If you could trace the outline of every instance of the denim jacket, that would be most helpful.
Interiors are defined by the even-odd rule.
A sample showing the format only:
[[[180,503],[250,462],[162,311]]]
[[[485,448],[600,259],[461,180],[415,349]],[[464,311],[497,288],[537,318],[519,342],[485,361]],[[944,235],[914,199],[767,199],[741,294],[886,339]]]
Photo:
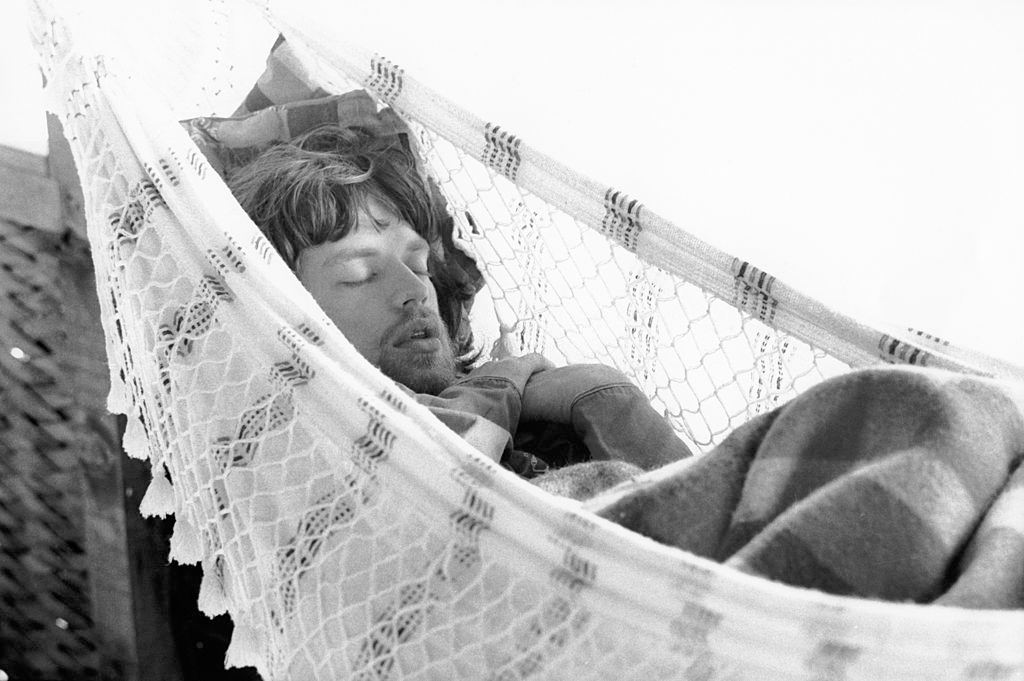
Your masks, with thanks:
[[[525,477],[533,477],[549,469],[592,460],[615,460],[628,462],[647,470],[690,455],[690,451],[675,434],[668,422],[651,407],[646,395],[619,371],[600,364],[580,364],[534,372],[519,363],[498,361],[484,364],[436,396],[416,394],[416,399],[430,409],[439,419],[483,453]]]

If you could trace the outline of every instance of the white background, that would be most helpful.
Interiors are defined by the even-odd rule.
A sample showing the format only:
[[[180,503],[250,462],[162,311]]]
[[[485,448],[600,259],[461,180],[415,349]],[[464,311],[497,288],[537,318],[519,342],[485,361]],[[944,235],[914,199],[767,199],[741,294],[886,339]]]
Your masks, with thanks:
[[[591,177],[620,188],[685,229],[847,313],[862,319],[911,326],[1024,364],[1021,265],[1024,236],[1024,4],[1014,2],[781,0],[522,2],[334,2],[324,16],[440,93]],[[45,153],[45,131],[20,0],[0,0],[0,90],[2,97],[0,143]]]

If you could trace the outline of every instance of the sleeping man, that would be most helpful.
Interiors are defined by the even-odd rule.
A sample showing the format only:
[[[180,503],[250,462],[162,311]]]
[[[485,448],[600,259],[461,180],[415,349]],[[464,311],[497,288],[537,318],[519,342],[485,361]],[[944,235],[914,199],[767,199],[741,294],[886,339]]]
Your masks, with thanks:
[[[447,267],[443,242],[452,220],[421,173],[402,135],[377,136],[355,128],[324,126],[272,147],[229,179],[240,203],[338,327],[364,357],[428,406],[440,419],[485,454],[551,492],[586,500],[589,509],[657,540],[773,579],[841,594],[978,607],[1024,607],[1024,420],[1013,389],[995,381],[934,371],[890,367],[854,372],[822,383],[774,411],[752,418],[710,453],[695,458],[633,384],[615,369],[593,365],[556,368],[537,354],[476,365],[464,307],[473,295]]]
[[[651,408],[645,395],[620,372],[597,364],[557,368],[537,354],[489,362],[470,370],[472,337],[461,311],[465,296],[448,273],[437,249],[442,229],[451,230],[451,220],[425,183],[400,135],[377,136],[352,128],[321,126],[287,144],[275,145],[232,177],[231,186],[241,205],[261,228],[333,322],[364,357],[413,394],[440,419],[485,454],[553,492],[576,497],[588,496],[641,470],[648,470],[691,455],[666,422]],[[526,452],[515,446],[525,438],[534,451]]]

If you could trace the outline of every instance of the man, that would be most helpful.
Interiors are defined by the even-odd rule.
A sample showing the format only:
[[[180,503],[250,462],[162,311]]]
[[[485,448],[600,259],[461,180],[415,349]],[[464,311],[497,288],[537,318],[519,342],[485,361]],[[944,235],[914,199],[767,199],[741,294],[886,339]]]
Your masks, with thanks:
[[[451,229],[451,220],[421,173],[402,135],[374,135],[357,128],[321,126],[286,144],[275,145],[233,175],[229,183],[239,202],[268,237],[333,322],[364,357],[426,404],[441,420],[484,453],[529,478],[547,472],[545,457],[558,465],[577,464],[570,473],[548,474],[537,482],[552,491],[576,497],[588,496],[633,474],[691,454],[638,389],[619,371],[596,365],[556,368],[538,354],[486,363],[473,369],[472,338],[460,309],[473,295],[457,286],[445,265],[442,232]],[[542,458],[515,448],[515,436],[546,452]],[[520,420],[532,424],[520,429]]]
[[[891,368],[854,372],[812,388],[793,401],[738,428],[719,447],[690,464],[688,450],[649,405],[644,395],[616,370],[592,365],[557,368],[535,354],[472,367],[472,337],[461,311],[473,295],[450,274],[440,245],[448,218],[400,135],[378,136],[353,128],[323,127],[271,148],[229,180],[236,197],[334,322],[364,357],[406,388],[481,451],[553,492],[584,499],[619,482],[617,489],[588,502],[591,510],[655,539],[764,576],[835,593],[985,607],[1024,606],[1024,515],[1019,507],[1024,489],[1024,426],[1018,394],[1001,384],[969,376]],[[541,422],[530,455],[520,451],[522,434]],[[562,467],[548,472],[544,460]],[[563,429],[551,437],[551,424]]]

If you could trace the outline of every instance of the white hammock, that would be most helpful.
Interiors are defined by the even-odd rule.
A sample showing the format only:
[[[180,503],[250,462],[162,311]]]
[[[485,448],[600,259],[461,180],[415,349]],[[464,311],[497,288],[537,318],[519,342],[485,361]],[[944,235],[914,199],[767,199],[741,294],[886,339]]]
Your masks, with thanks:
[[[138,50],[129,61],[107,58],[94,22],[75,22],[83,8],[39,9],[35,27],[51,104],[71,142],[83,184],[111,371],[110,410],[130,415],[125,450],[152,463],[153,479],[142,510],[176,517],[170,555],[181,563],[203,562],[199,608],[210,614],[229,612],[236,625],[226,664],[256,666],[265,679],[657,679],[1024,679],[1024,613],[961,610],[832,597],[751,577],[646,539],[589,513],[575,502],[547,495],[481,456],[365,361],[340,334],[264,239],[178,124],[182,98],[216,98],[219,73],[230,59],[215,42],[233,27],[227,2],[138,7],[140,34],[116,37]],[[427,165],[445,192],[463,238],[484,269],[504,351],[541,351],[556,361],[603,361],[630,373],[686,439],[706,451],[735,426],[832,374],[885,360],[1021,379],[1023,370],[914,334],[884,334],[825,308],[760,271],[686,234],[616,190],[591,182],[426,89],[387,59],[349,48],[283,3],[264,14],[291,45],[316,83],[331,93],[365,86],[406,118],[417,132]],[[156,28],[172,14],[193,29],[170,37]]]

